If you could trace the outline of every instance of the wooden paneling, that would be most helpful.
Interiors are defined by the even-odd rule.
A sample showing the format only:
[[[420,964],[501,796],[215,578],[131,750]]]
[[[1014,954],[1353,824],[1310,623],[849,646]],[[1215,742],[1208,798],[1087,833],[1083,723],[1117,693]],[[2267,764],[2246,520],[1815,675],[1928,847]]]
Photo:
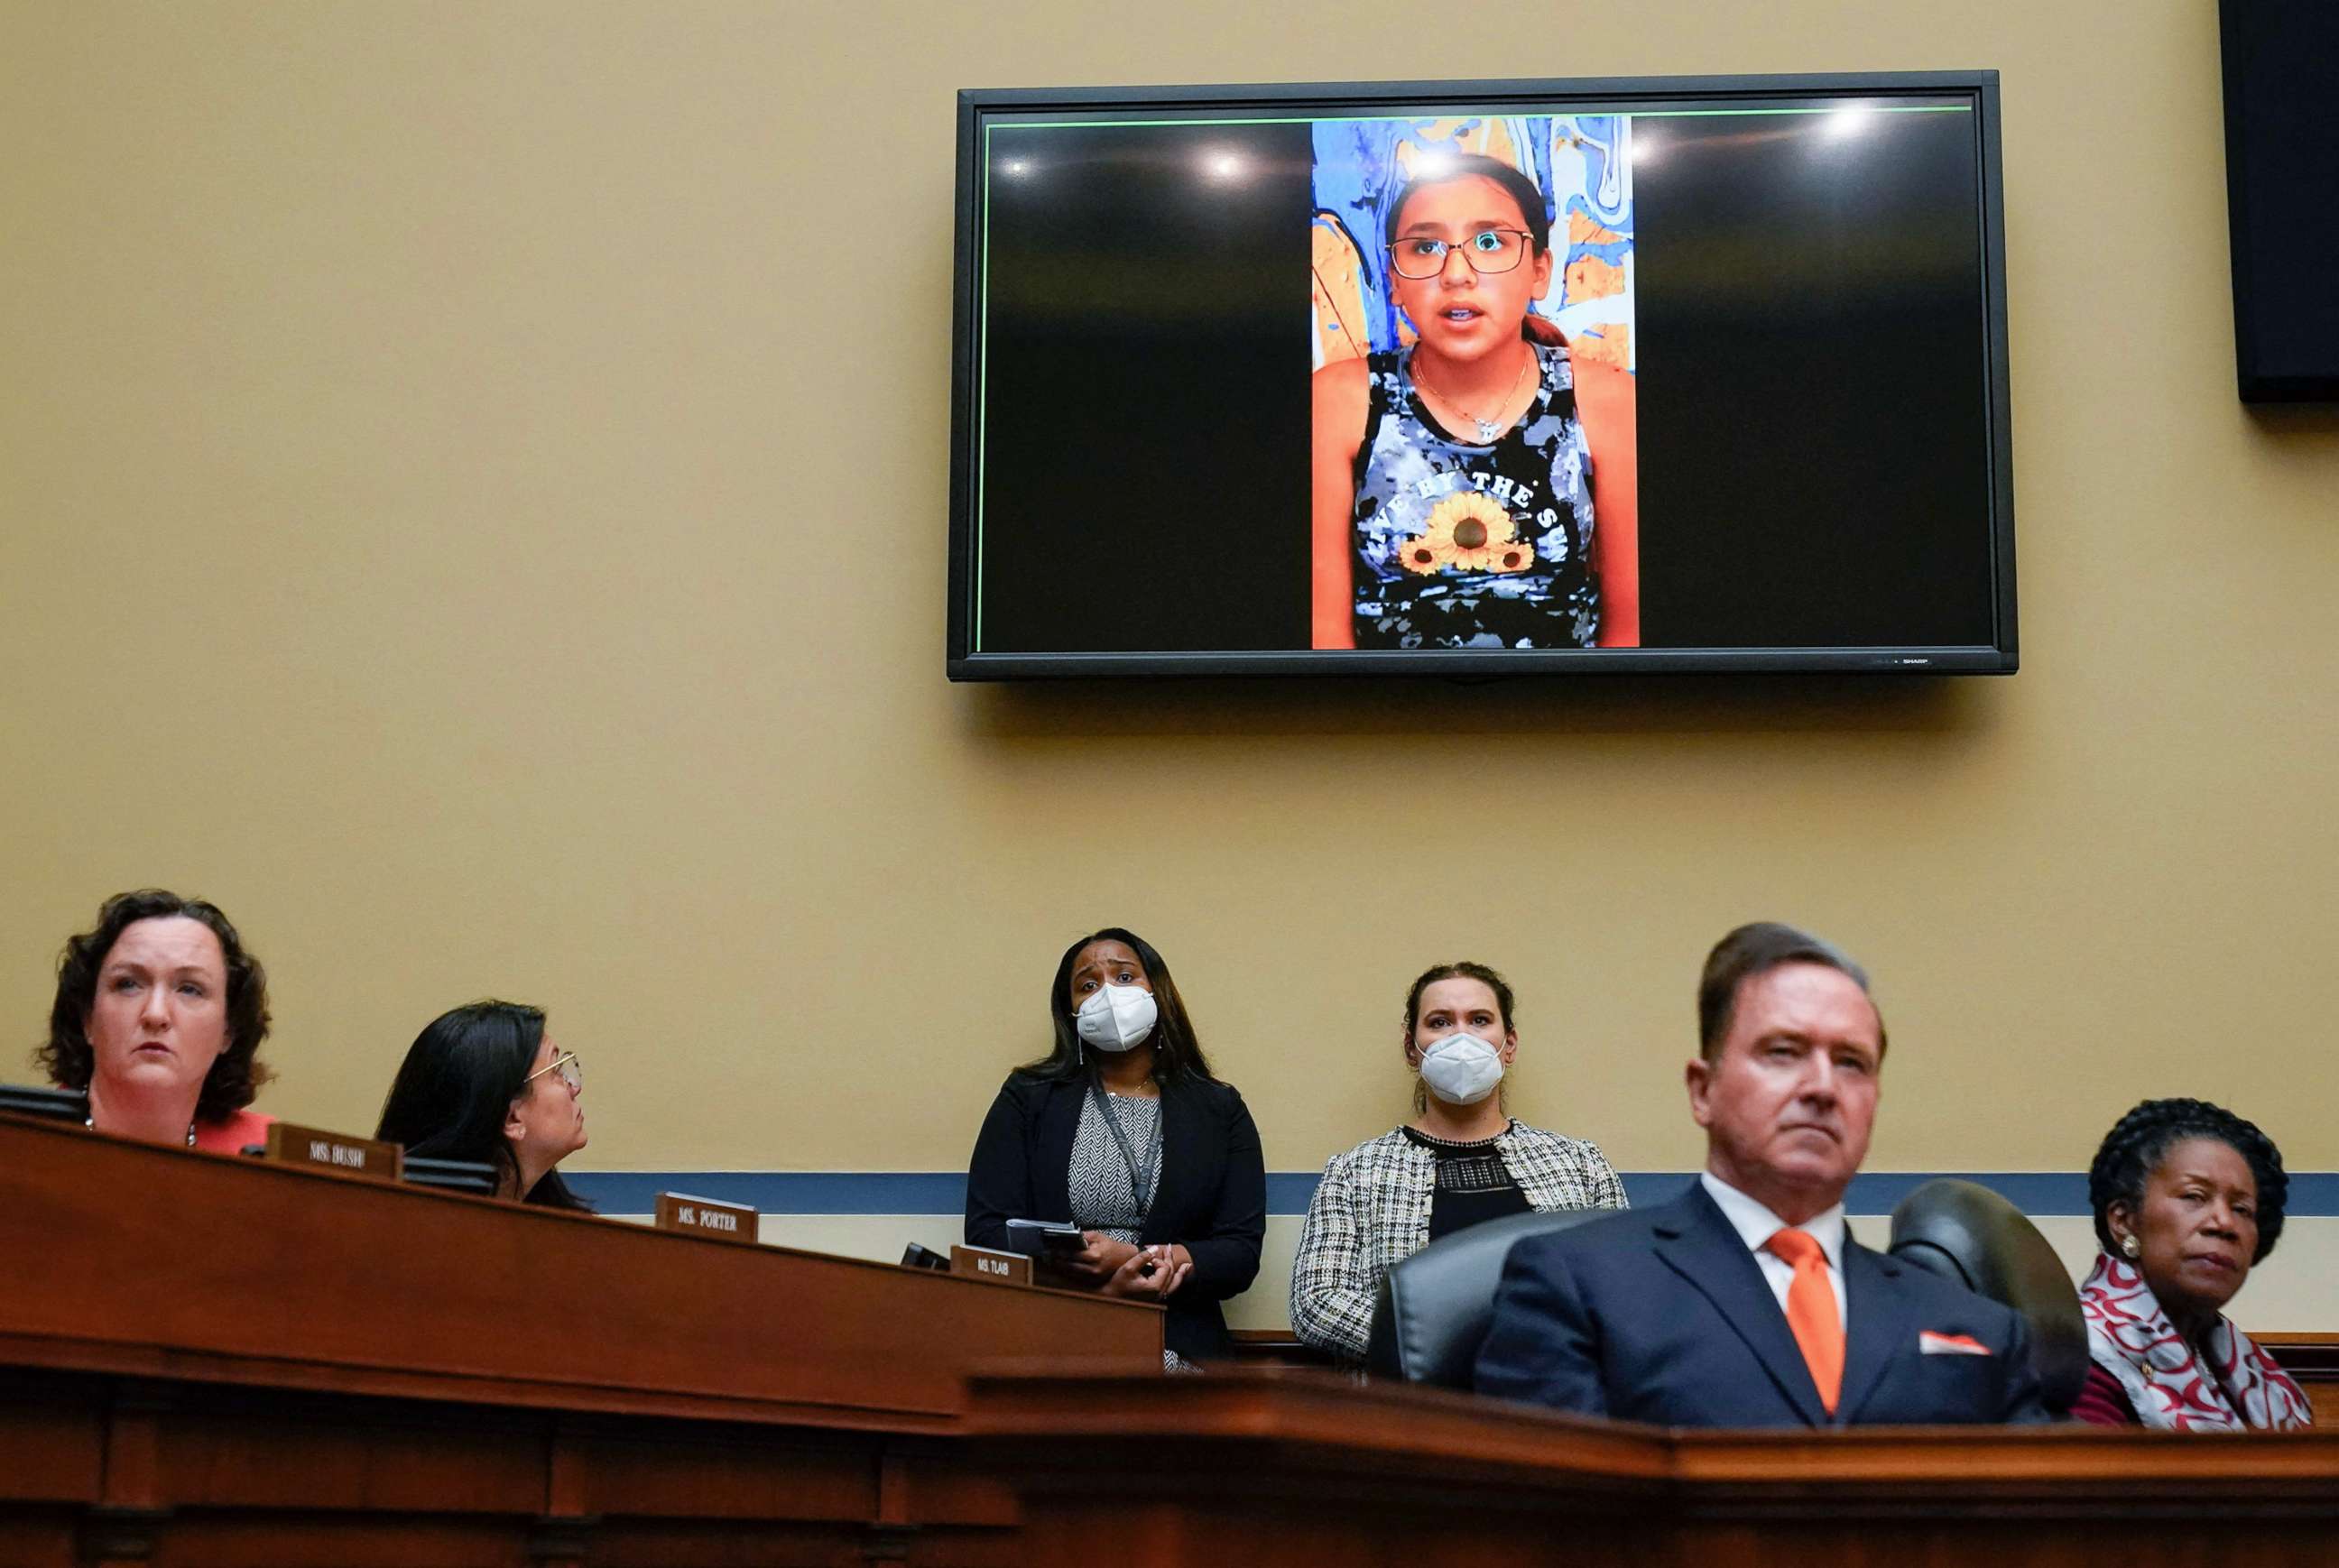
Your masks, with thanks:
[[[1332,1355],[1300,1341],[1289,1328],[1268,1329],[1239,1329],[1230,1331],[1232,1360],[1248,1366],[1279,1366],[1328,1368],[1337,1365]]]
[[[1033,1290],[775,1247],[742,1247],[576,1215],[95,1137],[79,1129],[0,1117],[0,1257],[41,1259],[36,1287],[0,1297],[0,1363],[464,1401],[900,1431],[954,1425],[969,1357],[1080,1353],[1160,1362],[1160,1310],[1066,1292]]]
[[[0,1565],[143,1563],[156,1568],[477,1568],[480,1565],[1012,1563],[1013,1493],[953,1444],[969,1367],[999,1356],[1091,1358],[1160,1382],[1160,1309],[689,1236],[349,1178],[100,1139],[81,1129],[0,1118],[0,1257],[37,1261],[0,1295]]]
[[[2206,1438],[2080,1428],[1689,1434],[1591,1420],[1318,1371],[1233,1366],[1201,1377],[1161,1377],[1158,1310],[677,1235],[0,1120],[0,1257],[35,1260],[31,1279],[0,1295],[0,1565],[22,1568],[987,1568],[1351,1563],[1428,1568],[1565,1562],[1573,1568],[2099,1567],[2107,1553],[2204,1568],[2324,1561],[2339,1532],[2339,1433]],[[2310,1345],[2279,1345],[2321,1390]]]
[[[1100,1533],[1113,1530],[1117,1562],[1140,1566],[1225,1558],[1248,1564],[1546,1563],[1560,1542],[1570,1564],[1809,1568],[1810,1563],[2031,1565],[2099,1563],[2108,1541],[2147,1561],[2208,1566],[2325,1561],[2339,1524],[2339,1433],[2199,1437],[2077,1427],[1862,1429],[1839,1432],[1687,1433],[1594,1421],[1427,1390],[1354,1386],[1327,1375],[1263,1371],[1149,1385],[1112,1376],[1001,1375],[978,1377],[970,1421],[1022,1499],[1027,1561],[1038,1566],[1087,1562]]]
[[[146,1431],[152,1457],[116,1497],[118,1476],[84,1465],[70,1489],[45,1483],[35,1501],[22,1473],[0,1468],[0,1564],[64,1564],[74,1560],[75,1540],[113,1536],[124,1560],[260,1568],[384,1563],[411,1568],[551,1561],[687,1564],[944,1561],[1006,1563],[1019,1515],[1013,1493],[997,1475],[971,1468],[964,1445],[946,1439],[752,1423],[696,1422],[203,1386],[138,1384],[111,1419]],[[63,1379],[46,1373],[35,1382],[0,1367],[0,1407],[36,1451],[43,1421],[64,1432],[121,1380],[92,1374],[69,1410],[54,1402]]]
[[[105,1435],[104,1390],[65,1376],[25,1374],[0,1367],[0,1389],[15,1388],[14,1399],[0,1394],[0,1500],[20,1503],[92,1500],[97,1497],[102,1480]],[[12,1560],[0,1554],[0,1564]]]

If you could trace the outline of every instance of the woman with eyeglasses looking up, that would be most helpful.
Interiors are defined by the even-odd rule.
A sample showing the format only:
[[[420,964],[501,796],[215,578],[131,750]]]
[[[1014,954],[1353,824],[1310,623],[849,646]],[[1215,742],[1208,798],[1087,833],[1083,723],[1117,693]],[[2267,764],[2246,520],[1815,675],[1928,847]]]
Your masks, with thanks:
[[[1259,1267],[1265,1215],[1264,1166],[1258,1133],[1239,1092],[1212,1075],[1166,962],[1150,944],[1125,929],[1107,928],[1076,941],[1064,952],[1049,988],[1051,1052],[1009,1076],[984,1120],[969,1165],[964,1234],[969,1246],[1008,1249],[1010,1219],[1068,1222],[1082,1231],[1079,1248],[1041,1257],[1044,1283],[1165,1305],[1166,1366],[1223,1353],[1228,1342],[1220,1303],[1249,1287]]]
[[[498,1171],[498,1196],[535,1205],[585,1211],[590,1208],[567,1188],[554,1168],[587,1142],[581,1103],[582,1069],[575,1053],[560,1050],[547,1032],[543,1010],[523,1004],[484,1000],[449,1011],[424,1028],[407,1053],[385,1102],[375,1137],[403,1145],[409,1156],[489,1164]]]
[[[1554,326],[1530,315],[1552,284],[1551,223],[1543,194],[1528,176],[1495,158],[1442,156],[1414,175],[1389,211],[1383,254],[1391,295],[1416,332],[1412,347],[1329,363],[1314,375],[1312,646],[1318,648],[1542,648],[1638,645],[1636,501],[1623,459],[1594,531],[1594,436],[1604,452],[1629,453],[1632,436],[1629,376],[1604,370],[1594,396]],[[1600,409],[1589,435],[1579,395]]]

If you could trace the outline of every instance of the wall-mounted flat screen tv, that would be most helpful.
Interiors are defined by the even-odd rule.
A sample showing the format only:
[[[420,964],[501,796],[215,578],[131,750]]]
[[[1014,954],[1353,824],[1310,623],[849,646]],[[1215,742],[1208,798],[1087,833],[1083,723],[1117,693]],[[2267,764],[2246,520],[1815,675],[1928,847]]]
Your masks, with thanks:
[[[974,92],[960,94],[949,672],[955,678],[1241,673],[1300,675],[1750,671],[2012,672],[2017,659],[1997,76],[1979,73]]]

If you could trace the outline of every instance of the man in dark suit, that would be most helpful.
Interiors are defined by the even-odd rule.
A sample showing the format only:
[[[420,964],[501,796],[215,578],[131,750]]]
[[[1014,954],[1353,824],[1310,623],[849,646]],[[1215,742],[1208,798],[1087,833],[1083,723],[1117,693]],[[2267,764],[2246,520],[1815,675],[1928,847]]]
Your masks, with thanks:
[[[1679,1199],[1519,1242],[1509,1254],[1475,1382],[1481,1393],[1655,1425],[1707,1426],[2045,1421],[2024,1323],[2011,1309],[1860,1246],[1847,1235],[1841,1198],[1868,1148],[1887,1039],[1863,971],[1833,946],[1788,926],[1761,923],[1735,930],[1709,954],[1700,990],[1701,1054],[1686,1069],[1692,1114],[1708,1134],[1708,1168]]]

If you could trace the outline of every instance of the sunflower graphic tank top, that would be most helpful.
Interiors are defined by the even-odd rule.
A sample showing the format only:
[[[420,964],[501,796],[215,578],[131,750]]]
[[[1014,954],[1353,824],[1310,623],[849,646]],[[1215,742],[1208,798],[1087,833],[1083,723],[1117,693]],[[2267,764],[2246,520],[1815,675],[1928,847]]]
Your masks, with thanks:
[[[1459,442],[1437,427],[1423,405],[1410,373],[1410,349],[1369,355],[1367,423],[1356,462],[1354,641],[1358,648],[1590,647],[1598,630],[1599,597],[1589,557],[1594,534],[1591,458],[1574,396],[1572,368],[1564,346],[1535,344],[1542,374],[1535,399],[1518,422],[1489,446]]]

